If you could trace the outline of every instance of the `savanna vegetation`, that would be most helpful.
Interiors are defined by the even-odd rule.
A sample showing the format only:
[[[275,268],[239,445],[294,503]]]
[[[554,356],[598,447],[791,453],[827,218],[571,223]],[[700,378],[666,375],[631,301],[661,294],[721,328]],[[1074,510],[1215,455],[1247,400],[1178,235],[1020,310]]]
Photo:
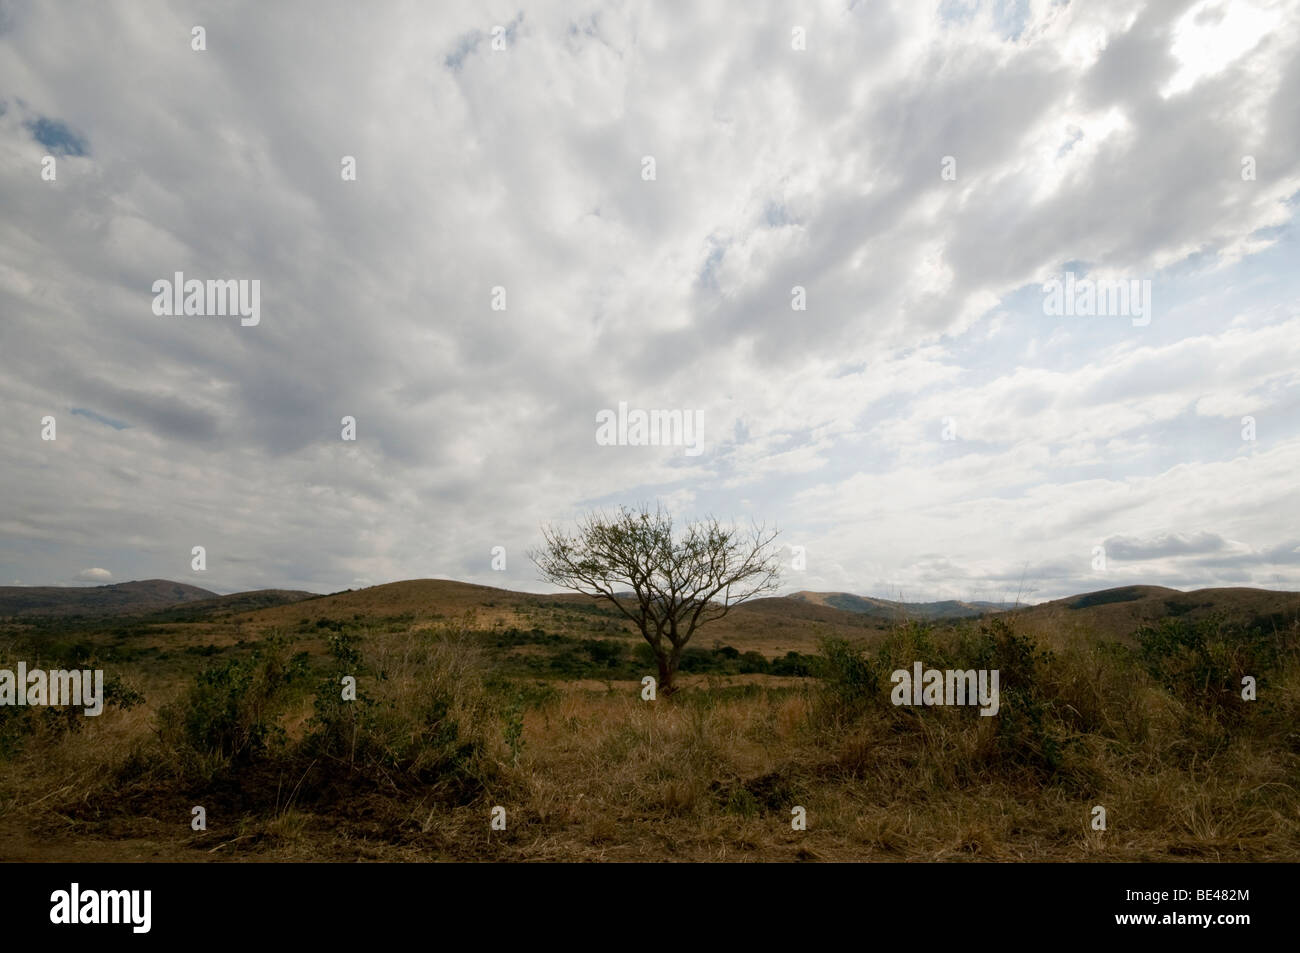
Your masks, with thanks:
[[[89,719],[63,709],[0,707],[0,854],[9,859],[524,860],[1294,860],[1300,857],[1300,633],[1294,618],[1167,617],[1117,639],[1033,627],[1013,614],[941,625],[906,622],[856,638],[830,632],[805,650],[772,655],[719,643],[691,646],[680,655],[679,692],[642,701],[640,677],[656,670],[649,646],[608,612],[563,603],[488,623],[482,617],[303,618],[295,625],[258,633],[230,622],[209,626],[10,626],[0,638],[0,667],[103,667],[109,676],[105,714]],[[972,707],[897,707],[890,702],[890,673],[917,661],[936,668],[997,668],[1001,674],[1000,714],[984,718]],[[808,830],[791,829],[795,806],[806,808]],[[1245,675],[1257,680],[1257,700],[1241,698]],[[1107,830],[1091,826],[1095,806],[1106,808]],[[489,826],[495,806],[505,808],[505,830]],[[193,807],[206,811],[206,830],[192,829]],[[344,677],[356,678],[356,700],[343,698]]]

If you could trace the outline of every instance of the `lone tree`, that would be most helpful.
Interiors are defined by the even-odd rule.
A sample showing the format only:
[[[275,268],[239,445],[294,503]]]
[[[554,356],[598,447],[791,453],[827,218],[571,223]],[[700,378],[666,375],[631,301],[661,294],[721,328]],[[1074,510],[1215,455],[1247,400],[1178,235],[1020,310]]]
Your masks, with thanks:
[[[617,515],[590,514],[579,521],[577,531],[571,534],[551,526],[543,526],[544,548],[529,554],[547,582],[581,593],[605,598],[636,625],[657,656],[659,690],[666,695],[675,692],[674,679],[683,651],[698,627],[726,615],[736,605],[778,587],[778,548],[772,544],[778,532],[754,525],[748,533],[720,525],[714,517],[691,523],[674,538],[672,517],[658,507],[653,514],[643,506],[638,511],[623,506]]]

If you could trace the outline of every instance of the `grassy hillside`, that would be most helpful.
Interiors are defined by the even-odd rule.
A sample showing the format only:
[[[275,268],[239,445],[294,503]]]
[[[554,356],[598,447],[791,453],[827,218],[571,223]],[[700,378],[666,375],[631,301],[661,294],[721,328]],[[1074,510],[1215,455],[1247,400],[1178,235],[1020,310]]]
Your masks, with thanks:
[[[823,592],[801,591],[788,597],[797,600],[863,614],[891,621],[901,621],[909,619],[937,620],[973,617],[1014,608],[1010,604],[986,602],[968,602],[953,600],[929,602],[903,602],[862,596],[840,592]]]
[[[91,587],[0,587],[0,618],[20,616],[70,616],[74,615],[97,616],[144,613],[189,602],[216,598],[218,594],[191,585],[158,579]]]
[[[478,628],[540,628],[570,637],[640,637],[631,623],[606,601],[574,594],[531,594],[447,580],[430,579],[405,581],[324,596],[307,601],[245,614],[238,619],[247,629],[259,631],[361,622],[422,625],[469,615]],[[770,656],[811,649],[821,635],[834,634],[854,638],[885,631],[889,622],[790,598],[765,598],[741,606],[700,633],[709,645],[717,641]]]
[[[442,580],[420,580],[254,608],[276,591],[192,602],[147,616],[106,616],[99,625],[40,617],[0,626],[0,666],[103,667],[109,703],[99,719],[55,709],[0,707],[0,859],[337,860],[380,859],[1061,860],[1300,859],[1300,594],[1228,589],[1184,593],[1147,586],[1106,591],[983,618],[893,622],[792,597],[759,600],[700,632],[683,662],[682,692],[668,700],[642,701],[640,678],[653,670],[642,642],[614,608],[581,597],[526,594]],[[890,702],[890,673],[917,661],[938,668],[998,668],[1002,705],[996,718],[962,707],[900,708]],[[487,817],[495,805],[508,811],[507,830],[491,831]],[[808,830],[791,830],[792,807],[807,809]],[[192,806],[206,808],[207,830],[190,828]],[[1089,826],[1098,804],[1109,812],[1106,832]],[[356,678],[357,699],[342,699],[342,677]],[[1246,674],[1258,683],[1255,701],[1240,695]]]
[[[305,600],[319,598],[318,594],[299,590],[266,589],[241,592],[184,603],[149,613],[146,618],[151,621],[197,621],[222,619],[256,610],[296,604]]]
[[[1167,618],[1183,618],[1194,623],[1218,615],[1260,625],[1285,625],[1300,613],[1300,593],[1242,588],[1211,588],[1187,592],[1156,586],[1128,586],[1079,595],[1016,610],[1015,614],[1027,624],[1037,628],[1064,631],[1086,631],[1103,638],[1127,639],[1142,626]]]

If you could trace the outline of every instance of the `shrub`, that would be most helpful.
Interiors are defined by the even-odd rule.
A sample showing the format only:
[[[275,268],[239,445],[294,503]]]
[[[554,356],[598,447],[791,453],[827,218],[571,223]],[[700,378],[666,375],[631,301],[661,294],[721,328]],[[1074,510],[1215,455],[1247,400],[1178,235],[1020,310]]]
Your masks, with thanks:
[[[1259,682],[1271,680],[1281,685],[1288,670],[1295,671],[1298,627],[1294,624],[1273,629],[1274,620],[1257,620],[1254,624],[1230,623],[1215,615],[1194,621],[1179,617],[1145,625],[1135,634],[1138,644],[1135,656],[1148,675],[1179,703],[1181,729],[1188,737],[1213,750],[1223,745],[1252,718],[1271,723],[1284,716],[1285,705],[1277,706],[1287,693],[1274,693],[1249,702],[1241,697],[1244,676],[1252,676]]]
[[[772,660],[769,665],[764,659],[765,666],[757,671],[770,671],[771,675],[784,676],[808,677],[813,674],[815,666],[815,656],[807,656],[795,651],[788,651],[785,656]],[[746,653],[746,657],[759,653]]]
[[[388,786],[434,785],[451,788],[458,797],[474,791],[487,771],[485,726],[497,720],[487,701],[478,647],[459,626],[444,625],[433,632],[413,632],[382,642],[366,653],[358,640],[337,637],[329,644],[336,663],[317,694],[310,732],[303,742],[303,752],[324,763],[326,776],[382,778]],[[358,677],[356,700],[343,700],[340,682],[343,673]],[[516,752],[522,743],[521,732],[512,739]],[[508,725],[504,734],[507,745],[512,744]]]
[[[274,638],[260,644],[248,657],[232,659],[199,671],[192,686],[179,701],[165,707],[159,711],[159,734],[163,739],[200,755],[212,755],[231,763],[244,763],[265,754],[284,741],[284,732],[276,722],[288,699],[288,689],[291,684],[302,681],[307,669],[302,656],[286,662],[283,644]]]
[[[879,701],[882,683],[878,667],[861,646],[837,637],[823,637],[819,643],[820,654],[815,658],[814,671],[821,680],[821,690],[814,708],[814,718],[819,721],[837,723],[853,720]]]
[[[619,641],[612,639],[589,640],[582,640],[581,646],[590,658],[593,664],[600,668],[611,669],[619,667],[626,657],[626,645]]]
[[[1273,645],[1261,629],[1229,624],[1211,616],[1194,622],[1179,616],[1143,626],[1136,634],[1139,658],[1148,673],[1172,695],[1186,704],[1218,712],[1230,720],[1241,714],[1245,705],[1240,696],[1242,676],[1252,674],[1257,677],[1273,666],[1276,656]]]
[[[1049,670],[1054,661],[1054,653],[1040,648],[1031,636],[1019,632],[1005,619],[996,617],[982,625],[971,663],[961,667],[998,670],[1000,709],[997,717],[996,756],[998,766],[1020,766],[1048,773],[1057,772],[1063,765],[1064,735],[1053,716],[1054,702],[1049,688],[1050,676]]]

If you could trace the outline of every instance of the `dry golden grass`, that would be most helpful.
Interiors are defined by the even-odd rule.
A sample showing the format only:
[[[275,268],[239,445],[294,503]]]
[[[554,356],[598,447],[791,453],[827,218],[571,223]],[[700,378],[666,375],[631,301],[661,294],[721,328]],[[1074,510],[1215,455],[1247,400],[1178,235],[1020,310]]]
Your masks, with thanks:
[[[536,624],[559,634],[587,634],[592,617],[582,611],[596,609],[614,630],[639,638],[631,624],[600,599],[573,594],[531,594],[453,581],[428,579],[398,582],[245,613],[234,617],[244,633],[262,634],[331,619],[369,621],[393,618],[409,619],[414,627],[435,627],[440,621],[471,616],[476,626],[484,629],[498,626],[528,628]],[[707,639],[723,641],[743,651],[754,650],[769,656],[814,649],[817,639],[828,632],[854,638],[875,635],[890,626],[887,621],[789,598],[766,598],[742,605],[708,628]]]
[[[1142,674],[1118,665],[1085,634],[1030,620],[1026,632],[1057,652],[1039,678],[1066,752],[1057,768],[1036,767],[1035,735],[1011,750],[1000,746],[998,722],[966,710],[915,711],[878,706],[851,716],[831,707],[818,680],[761,676],[684,677],[684,690],[670,700],[642,702],[636,681],[561,681],[527,708],[511,707],[511,686],[484,687],[492,662],[468,634],[452,638],[416,621],[403,630],[371,632],[363,642],[370,693],[398,714],[378,741],[398,747],[409,740],[417,753],[359,781],[355,764],[321,776],[322,755],[305,751],[314,708],[311,695],[295,697],[275,715],[294,754],[237,768],[214,759],[210,772],[178,769],[155,736],[159,709],[183,697],[184,682],[136,673],[149,702],[128,712],[110,709],[75,733],[37,734],[0,768],[0,859],[642,861],[999,861],[1300,860],[1300,681],[1292,658],[1268,684],[1270,712],[1224,739],[1191,708]],[[470,794],[419,779],[423,723],[412,716],[432,696],[442,697],[477,753],[463,772]],[[190,830],[190,807],[208,804],[208,831]],[[492,830],[489,813],[498,804],[506,809],[506,830]],[[1094,804],[1107,810],[1108,830],[1090,829]],[[808,830],[792,830],[791,809],[806,808]],[[511,719],[521,719],[522,746],[507,743]],[[321,636],[312,634],[289,648],[320,650]]]

